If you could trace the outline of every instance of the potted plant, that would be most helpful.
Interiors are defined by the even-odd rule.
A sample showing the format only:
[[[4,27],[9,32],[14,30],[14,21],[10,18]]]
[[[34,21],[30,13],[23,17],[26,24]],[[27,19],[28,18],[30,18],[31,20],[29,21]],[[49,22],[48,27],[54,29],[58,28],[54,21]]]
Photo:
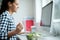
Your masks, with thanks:
[[[38,38],[38,36],[39,38],[41,34],[39,33],[30,33],[27,35],[27,39],[30,40],[37,40]]]

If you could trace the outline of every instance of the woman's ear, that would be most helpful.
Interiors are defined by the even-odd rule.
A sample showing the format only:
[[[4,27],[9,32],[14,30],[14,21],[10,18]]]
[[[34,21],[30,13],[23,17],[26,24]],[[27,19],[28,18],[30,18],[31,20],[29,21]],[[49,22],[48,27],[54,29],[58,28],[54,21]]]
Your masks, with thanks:
[[[8,6],[11,7],[12,7],[12,3],[10,2],[8,2]]]

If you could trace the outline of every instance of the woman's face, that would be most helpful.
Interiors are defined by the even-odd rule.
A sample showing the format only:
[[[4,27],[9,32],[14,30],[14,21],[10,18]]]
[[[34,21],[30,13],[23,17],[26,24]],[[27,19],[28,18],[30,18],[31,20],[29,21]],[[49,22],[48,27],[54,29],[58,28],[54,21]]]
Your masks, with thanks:
[[[19,1],[17,0],[15,0],[15,2],[10,4],[13,5],[9,8],[13,11],[11,12],[16,12],[19,7]]]

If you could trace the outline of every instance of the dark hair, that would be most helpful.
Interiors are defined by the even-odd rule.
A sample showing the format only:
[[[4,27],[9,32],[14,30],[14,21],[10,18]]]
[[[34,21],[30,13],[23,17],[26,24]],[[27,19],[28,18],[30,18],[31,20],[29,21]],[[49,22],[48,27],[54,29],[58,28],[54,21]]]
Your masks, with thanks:
[[[8,2],[14,3],[13,2],[16,0],[2,0],[1,9],[0,10],[0,14],[2,14],[4,12],[6,12],[4,11],[8,9]]]

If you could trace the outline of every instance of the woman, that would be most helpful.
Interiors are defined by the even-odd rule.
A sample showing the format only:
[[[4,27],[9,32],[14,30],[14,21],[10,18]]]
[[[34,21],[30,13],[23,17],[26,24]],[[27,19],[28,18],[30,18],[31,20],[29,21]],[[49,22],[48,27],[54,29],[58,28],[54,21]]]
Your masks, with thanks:
[[[21,24],[20,23],[16,26],[14,23],[14,19],[13,21],[14,17],[13,19],[12,15],[14,11],[15,13],[18,7],[18,0],[2,0],[2,2],[0,12],[0,40],[18,40],[16,38],[16,34],[19,34],[21,31],[23,29]]]

